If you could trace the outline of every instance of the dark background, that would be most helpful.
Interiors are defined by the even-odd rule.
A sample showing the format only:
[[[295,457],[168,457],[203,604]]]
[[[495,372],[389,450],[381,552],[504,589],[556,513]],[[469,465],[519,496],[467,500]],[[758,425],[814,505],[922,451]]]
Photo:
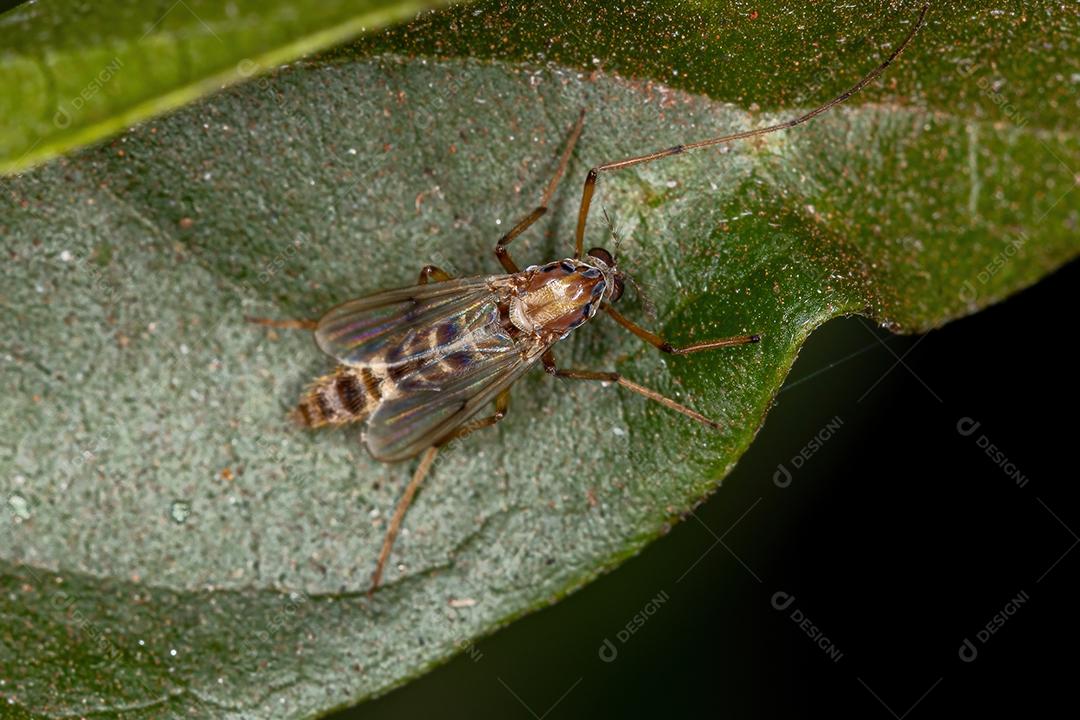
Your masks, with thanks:
[[[867,718],[932,717],[948,713],[1041,716],[1075,705],[1075,663],[1061,663],[1080,639],[1071,587],[1079,562],[1080,505],[1076,488],[1075,355],[1071,348],[1080,264],[1075,262],[1039,284],[996,306],[923,336],[893,336],[860,317],[833,321],[812,335],[758,438],[717,493],[690,518],[639,556],[550,609],[538,612],[479,642],[472,652],[384,697],[335,718],[467,717],[550,718],[681,716],[707,712],[736,716],[775,717],[830,712]],[[800,470],[790,460],[836,416],[842,424]],[[616,633],[661,592],[668,598],[624,644]],[[1028,480],[1022,487],[978,447],[985,435]],[[790,617],[798,609],[841,654],[835,661]],[[976,635],[1014,599],[1025,599],[984,643]],[[606,637],[618,648],[614,662],[602,662],[598,652]],[[779,590],[795,597],[786,611],[774,609],[771,599]],[[779,461],[793,471],[785,489],[773,481]],[[963,662],[958,653],[966,638],[978,649],[974,661]],[[956,431],[961,417],[981,423],[970,437]]]

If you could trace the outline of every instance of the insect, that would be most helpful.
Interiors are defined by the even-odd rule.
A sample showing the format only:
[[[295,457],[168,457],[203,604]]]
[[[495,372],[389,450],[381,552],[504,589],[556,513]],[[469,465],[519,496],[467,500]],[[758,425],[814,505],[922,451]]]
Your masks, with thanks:
[[[691,408],[614,372],[563,368],[557,364],[552,347],[601,312],[647,343],[665,353],[680,355],[759,342],[759,333],[707,340],[677,347],[629,319],[614,308],[628,280],[611,252],[599,246],[584,252],[585,225],[599,174],[650,162],[692,150],[763,135],[802,124],[847,99],[878,77],[899,55],[922,26],[928,6],[924,5],[913,27],[885,60],[842,94],[807,113],[775,125],[702,140],[594,167],[586,176],[575,231],[574,256],[521,270],[510,254],[509,244],[545,214],[583,129],[584,109],[574,125],[556,170],[537,207],[498,240],[494,252],[506,274],[454,279],[434,265],[422,268],[416,285],[380,292],[335,306],[319,320],[278,320],[248,318],[252,322],[273,327],[313,330],[319,348],[338,362],[334,371],[313,381],[292,414],[299,423],[310,428],[366,423],[365,444],[375,460],[392,462],[421,457],[392,517],[372,575],[369,594],[376,589],[407,510],[442,446],[502,420],[508,412],[511,384],[539,362],[549,374],[561,378],[602,381],[630,390],[711,428],[720,425]],[[493,414],[480,415],[487,404],[494,403]]]

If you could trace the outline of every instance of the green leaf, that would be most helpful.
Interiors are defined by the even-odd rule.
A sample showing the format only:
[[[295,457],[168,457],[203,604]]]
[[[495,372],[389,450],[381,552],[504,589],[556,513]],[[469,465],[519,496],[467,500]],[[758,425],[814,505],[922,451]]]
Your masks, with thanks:
[[[418,10],[441,3],[428,0],[332,0],[315,3],[292,0],[162,0],[134,3],[112,0],[87,5],[71,0],[56,0],[45,3],[27,3],[0,15],[0,161],[0,175],[18,171],[76,147],[116,133],[134,123],[172,109],[272,67],[415,14]]]
[[[371,601],[364,595],[386,522],[414,464],[375,464],[351,431],[304,433],[284,419],[308,380],[331,367],[305,333],[270,333],[245,323],[244,316],[313,317],[340,300],[413,282],[421,265],[435,263],[458,275],[496,272],[492,243],[538,200],[579,107],[588,108],[585,132],[549,215],[512,247],[522,265],[568,254],[581,181],[590,165],[783,118],[830,97],[875,64],[916,14],[911,4],[889,13],[813,6],[792,16],[761,2],[755,18],[723,2],[679,24],[680,35],[646,44],[644,32],[675,12],[660,4],[634,20],[600,7],[582,42],[636,76],[582,72],[589,54],[538,65],[535,50],[584,10],[533,6],[517,20],[485,5],[428,19],[391,37],[239,86],[99,147],[6,181],[0,199],[5,258],[0,325],[3,519],[0,524],[0,690],[13,717],[316,716],[403,683],[521,614],[554,601],[639,550],[714,489],[748,446],[809,332],[830,318],[858,311],[904,331],[928,329],[1018,291],[1078,254],[1075,177],[1080,145],[1072,124],[1077,14],[1048,4],[1023,16],[943,5],[885,81],[808,126],[605,176],[597,197],[621,228],[620,258],[659,308],[652,322],[630,291],[623,311],[680,342],[755,330],[762,343],[684,358],[662,357],[601,317],[556,348],[561,365],[620,371],[725,423],[717,433],[617,388],[553,380],[537,370],[518,382],[506,420],[445,450],[407,518],[383,587]],[[659,84],[659,67],[693,67],[701,56],[731,55],[692,94]],[[437,60],[407,51],[420,35],[447,56]],[[608,241],[599,212],[589,230],[590,245]],[[484,38],[518,48],[513,54],[484,50]],[[830,67],[812,92],[804,74]],[[477,60],[455,43],[477,43]]]

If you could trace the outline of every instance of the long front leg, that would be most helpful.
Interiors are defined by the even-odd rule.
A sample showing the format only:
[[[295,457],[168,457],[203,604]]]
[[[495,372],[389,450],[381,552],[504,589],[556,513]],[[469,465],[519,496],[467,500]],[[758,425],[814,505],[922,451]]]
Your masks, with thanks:
[[[548,208],[548,204],[566,170],[573,150],[580,136],[583,126],[585,111],[582,110],[573,129],[554,176],[549,183],[541,199],[539,206],[519,222],[498,241],[495,248],[496,257],[508,273],[515,273],[520,270],[510,255],[508,246],[510,242],[521,234],[537,220],[545,214]]]
[[[467,422],[452,433],[438,442],[438,447],[443,447],[454,441],[458,440],[482,428],[493,426],[504,418],[508,411],[510,395],[510,389],[508,388],[498,394],[495,400],[495,411],[493,415],[488,416]]]
[[[721,424],[676,401],[653,390],[633,382],[616,372],[595,371],[572,369],[561,369],[556,366],[553,352],[549,349],[542,357],[542,362],[547,372],[557,377],[586,380],[594,380],[613,383],[632,391],[686,416],[709,427],[716,429],[721,428]]]
[[[621,314],[609,305],[604,305],[603,309],[618,323],[638,337],[663,352],[678,355],[686,355],[704,350],[756,343],[760,341],[760,334],[753,334],[736,336],[703,341],[684,346],[674,346],[659,336],[641,327]]]

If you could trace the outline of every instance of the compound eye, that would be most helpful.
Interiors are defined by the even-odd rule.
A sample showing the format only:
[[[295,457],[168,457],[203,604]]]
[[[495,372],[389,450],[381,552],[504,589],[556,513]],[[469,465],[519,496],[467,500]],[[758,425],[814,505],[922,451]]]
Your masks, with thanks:
[[[588,256],[594,257],[600,260],[610,267],[614,267],[614,259],[610,252],[603,248],[597,247],[590,249],[587,253]]]
[[[624,283],[622,277],[616,274],[613,279],[613,289],[609,301],[614,302],[618,300],[623,293],[624,287]]]

